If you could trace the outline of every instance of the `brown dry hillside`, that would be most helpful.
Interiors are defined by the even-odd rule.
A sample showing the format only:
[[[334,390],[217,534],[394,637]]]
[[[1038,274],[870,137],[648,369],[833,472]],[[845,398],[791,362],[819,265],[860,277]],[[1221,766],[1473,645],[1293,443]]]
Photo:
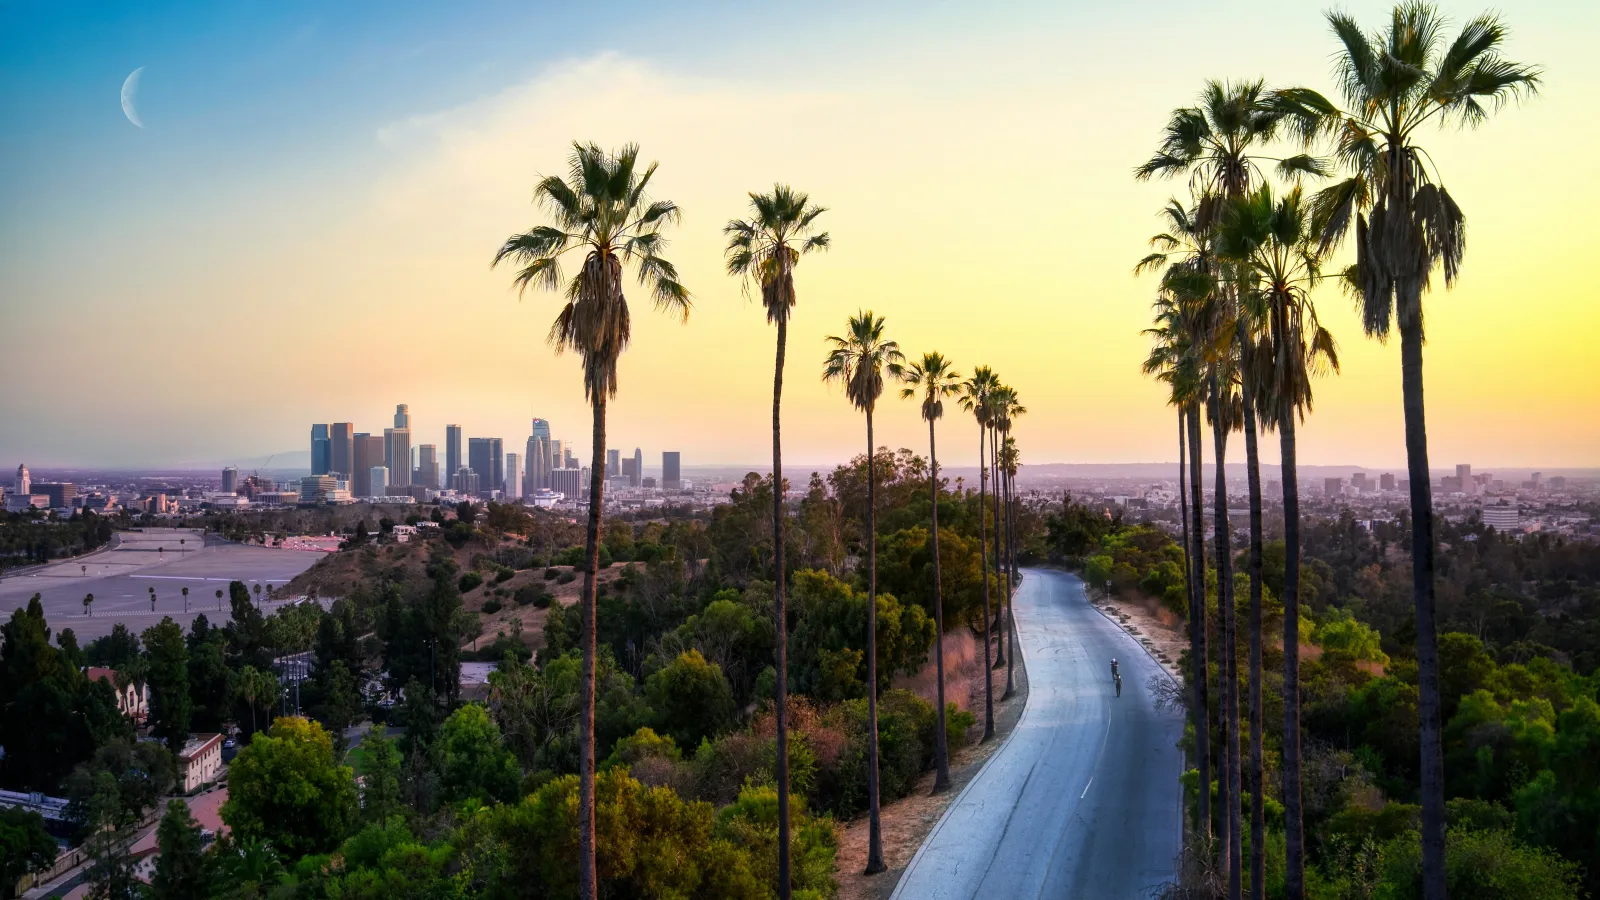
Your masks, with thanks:
[[[463,608],[480,614],[484,641],[492,641],[498,632],[512,633],[514,618],[522,622],[524,643],[536,651],[541,644],[546,612],[532,605],[518,606],[513,599],[517,590],[525,585],[541,584],[551,591],[556,601],[566,606],[576,602],[581,588],[581,577],[561,585],[559,577],[547,579],[543,567],[515,571],[510,580],[495,582],[502,561],[526,546],[513,538],[495,539],[481,536],[456,549],[439,536],[431,535],[403,543],[371,545],[331,553],[291,581],[287,587],[290,594],[306,594],[314,589],[319,597],[336,598],[350,595],[363,583],[374,589],[381,583],[416,584],[425,581],[427,561],[437,554],[449,554],[461,573],[476,571],[484,580],[483,584],[463,594]],[[627,566],[618,563],[599,572],[599,584],[611,583]],[[492,598],[499,601],[502,608],[493,613],[484,613],[483,606]],[[557,566],[557,575],[573,571],[573,567]]]

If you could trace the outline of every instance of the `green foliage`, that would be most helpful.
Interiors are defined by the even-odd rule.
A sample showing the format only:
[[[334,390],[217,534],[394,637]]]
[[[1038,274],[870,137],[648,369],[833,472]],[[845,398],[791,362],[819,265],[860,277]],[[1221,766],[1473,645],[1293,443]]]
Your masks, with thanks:
[[[350,768],[335,763],[331,738],[320,724],[302,718],[288,717],[275,720],[269,731],[257,734],[232,762],[229,779],[230,797],[221,810],[224,820],[240,838],[262,839],[290,858],[331,850],[345,837],[357,813],[356,790]]]
[[[91,760],[78,766],[65,783],[68,800],[67,816],[85,829],[97,824],[120,828],[137,822],[173,787],[176,777],[176,764],[172,754],[162,744],[118,738],[100,747]]]
[[[722,730],[732,721],[735,709],[731,688],[716,664],[707,662],[700,652],[692,649],[681,654],[674,660],[650,676],[645,682],[645,695],[656,716],[656,728],[682,746],[697,746],[704,739]]]
[[[864,650],[867,625],[866,593],[824,572],[801,570],[794,575],[790,599],[796,619],[790,638],[794,690],[824,700],[852,699],[863,695],[866,673]],[[933,641],[935,627],[932,617],[919,606],[901,603],[892,593],[882,592],[877,597],[877,638],[879,690],[887,689],[895,674],[916,672],[926,660]]]
[[[503,745],[501,731],[481,704],[466,704],[451,714],[441,726],[434,748],[439,757],[445,798],[452,802],[471,799],[486,803],[514,798],[520,774],[514,755]]]
[[[25,875],[48,868],[55,860],[59,849],[54,838],[46,831],[43,818],[37,813],[13,807],[2,807],[0,811],[0,895],[9,896],[11,888]]]
[[[187,739],[192,709],[188,679],[188,647],[181,627],[170,617],[163,617],[162,622],[144,631],[143,640],[148,657],[147,675],[150,692],[150,717],[153,734],[163,740],[173,753],[180,751]]]
[[[1389,663],[1389,657],[1382,651],[1380,637],[1377,631],[1358,620],[1346,610],[1332,609],[1324,620],[1317,624],[1312,634],[1312,640],[1326,652],[1341,652],[1356,660],[1375,662],[1385,666]]]
[[[1446,868],[1446,888],[1450,896],[1486,900],[1571,900],[1579,895],[1580,882],[1576,865],[1548,851],[1528,846],[1503,831],[1479,831],[1453,827],[1447,835]],[[1419,900],[1422,896],[1421,840],[1416,832],[1410,832],[1383,845],[1377,883],[1371,895],[1374,900]]]
[[[461,575],[458,581],[458,589],[460,593],[467,593],[483,584],[483,577],[474,571],[470,571]]]
[[[214,895],[214,858],[203,852],[201,827],[193,818],[186,803],[175,798],[170,802],[157,830],[157,846],[159,853],[151,880],[149,896],[155,900],[207,900]]]
[[[493,614],[499,612],[503,607],[502,602],[496,597],[490,597],[482,603],[482,612],[486,614]]]

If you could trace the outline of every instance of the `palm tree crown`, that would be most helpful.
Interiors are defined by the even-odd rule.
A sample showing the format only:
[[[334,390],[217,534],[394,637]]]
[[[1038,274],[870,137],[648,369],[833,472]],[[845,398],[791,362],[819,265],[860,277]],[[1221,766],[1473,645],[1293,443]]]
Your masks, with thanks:
[[[896,342],[884,337],[885,320],[867,310],[848,318],[846,335],[825,338],[831,349],[825,359],[823,375],[825,381],[842,383],[847,397],[856,408],[869,413],[874,410],[877,399],[883,394],[885,368],[894,371],[903,365],[904,358]]]
[[[951,362],[938,352],[924,353],[922,359],[906,365],[893,365],[890,370],[906,384],[900,393],[903,399],[921,398],[920,410],[923,418],[931,423],[943,416],[943,398],[958,396],[961,390],[961,377]]]
[[[1364,325],[1370,335],[1385,337],[1395,316],[1421,323],[1420,294],[1435,267],[1443,267],[1447,286],[1453,284],[1464,256],[1465,216],[1438,179],[1437,169],[1415,139],[1428,122],[1474,126],[1507,102],[1537,93],[1541,70],[1510,61],[1499,53],[1507,32],[1498,17],[1488,13],[1470,20],[1452,42],[1444,42],[1445,19],[1427,2],[1406,2],[1395,7],[1386,29],[1368,35],[1345,13],[1328,13],[1328,22],[1341,44],[1335,70],[1344,108],[1307,87],[1278,91],[1272,100],[1308,142],[1327,135],[1333,139],[1335,156],[1350,177],[1319,192],[1312,207],[1322,250],[1340,244],[1354,222],[1357,230],[1357,266],[1354,274],[1363,303]]]
[[[771,194],[749,194],[752,217],[747,220],[732,220],[723,228],[728,240],[726,264],[728,274],[748,277],[759,285],[763,304],[770,322],[786,320],[796,300],[792,271],[801,256],[816,250],[826,250],[830,244],[828,232],[815,233],[814,222],[826,209],[809,202],[809,196],[782,184],[775,184]]]
[[[583,359],[587,397],[615,397],[617,390],[617,361],[630,338],[630,317],[622,287],[625,264],[633,263],[639,283],[648,288],[657,307],[687,317],[692,303],[673,265],[660,255],[667,243],[661,229],[679,220],[679,208],[669,201],[651,201],[645,191],[658,166],[653,162],[638,172],[638,145],[629,144],[613,155],[592,144],[574,143],[567,180],[551,175],[540,180],[535,189],[535,199],[556,221],[508,238],[495,255],[492,267],[508,259],[521,266],[514,281],[520,293],[531,287],[565,291],[567,301],[550,330],[548,340],[557,351],[575,350]],[[568,281],[563,275],[560,258],[571,250],[583,250],[584,258],[580,271]]]

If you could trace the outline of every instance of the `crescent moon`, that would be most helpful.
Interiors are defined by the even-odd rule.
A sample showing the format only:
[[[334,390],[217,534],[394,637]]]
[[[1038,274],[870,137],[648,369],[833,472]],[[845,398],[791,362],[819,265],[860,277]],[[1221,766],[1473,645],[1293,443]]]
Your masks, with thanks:
[[[137,127],[142,128],[143,126],[135,106],[135,100],[142,73],[146,67],[142,66],[133,71],[125,80],[121,90],[121,107],[128,120]]]

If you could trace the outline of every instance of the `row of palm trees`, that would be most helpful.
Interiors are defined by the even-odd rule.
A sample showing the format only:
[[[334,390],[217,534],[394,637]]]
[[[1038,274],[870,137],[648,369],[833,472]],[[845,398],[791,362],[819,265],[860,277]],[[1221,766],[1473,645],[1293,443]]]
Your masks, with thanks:
[[[578,353],[593,417],[591,482],[582,595],[578,834],[580,897],[597,897],[594,821],[596,621],[596,579],[603,492],[607,402],[617,394],[617,361],[630,340],[630,317],[623,280],[628,267],[659,309],[687,319],[692,302],[673,265],[663,257],[665,227],[679,220],[678,206],[647,195],[657,164],[640,167],[637,144],[610,154],[594,144],[574,144],[567,178],[548,176],[537,184],[534,196],[553,222],[507,238],[491,264],[515,263],[515,287],[564,291],[565,301],[547,337],[556,351]],[[945,723],[942,587],[939,562],[937,425],[947,399],[956,398],[980,425],[980,528],[984,544],[985,660],[989,660],[991,633],[987,528],[988,472],[996,472],[994,560],[1006,598],[1015,575],[1015,519],[1010,489],[1019,459],[1010,427],[1025,412],[1015,393],[985,366],[965,380],[945,356],[933,351],[910,363],[885,333],[885,320],[868,310],[848,318],[844,335],[829,337],[822,379],[843,385],[848,402],[865,414],[867,430],[868,508],[866,512],[868,621],[867,628],[869,855],[867,874],[884,871],[880,819],[877,730],[876,595],[876,505],[873,415],[888,376],[902,381],[901,396],[917,400],[929,430],[933,603],[936,625],[937,714],[934,792],[947,791],[950,782]],[[781,406],[789,321],[796,303],[795,268],[806,255],[829,248],[830,237],[816,222],[825,211],[800,192],[779,183],[769,194],[750,193],[750,217],[727,223],[726,269],[758,291],[767,320],[777,328],[772,404],[776,758],[779,898],[790,897],[791,858],[788,748],[785,526],[782,459]],[[1000,649],[1007,668],[1006,697],[1014,690],[1015,631],[1004,613],[993,624],[1008,628],[1013,646]],[[992,689],[985,696],[985,740],[994,734]],[[569,252],[582,259],[578,273],[567,279],[560,263]],[[1000,500],[1004,493],[1008,514],[1002,527]],[[1007,535],[1002,563],[1001,531]]]
[[[1262,523],[1257,437],[1260,430],[1279,433],[1286,549],[1283,595],[1284,708],[1281,798],[1285,807],[1286,897],[1302,898],[1305,891],[1299,715],[1299,520],[1295,427],[1312,408],[1312,377],[1338,369],[1336,348],[1311,299],[1314,286],[1331,276],[1356,299],[1367,335],[1385,340],[1393,322],[1400,329],[1418,653],[1424,897],[1444,900],[1444,792],[1437,643],[1434,616],[1434,541],[1422,387],[1423,297],[1436,270],[1453,286],[1463,258],[1465,219],[1419,140],[1425,124],[1477,125],[1506,102],[1536,92],[1540,71],[1502,57],[1505,27],[1493,14],[1472,19],[1447,43],[1444,18],[1427,2],[1406,2],[1396,6],[1384,28],[1369,34],[1340,12],[1326,17],[1339,43],[1335,69],[1342,105],[1307,87],[1268,91],[1262,82],[1207,82],[1198,103],[1173,112],[1157,150],[1135,177],[1188,176],[1192,202],[1171,201],[1162,212],[1167,226],[1135,269],[1161,272],[1147,371],[1166,383],[1179,420],[1180,502],[1189,586],[1193,721],[1201,798],[1212,780],[1212,734],[1222,734],[1218,805],[1225,818],[1213,829],[1210,802],[1199,802],[1195,835],[1225,875],[1229,898],[1242,895],[1241,791],[1262,798],[1261,627]],[[1225,467],[1228,434],[1243,430],[1249,486],[1248,777],[1242,785],[1236,639]],[[1212,430],[1215,472],[1214,549],[1220,624],[1218,721],[1212,729],[1200,458],[1202,408]],[[1250,894],[1265,896],[1264,803],[1250,802]],[[1342,171],[1345,177],[1307,197],[1298,182]],[[1347,241],[1354,244],[1355,263],[1333,270],[1328,258]],[[1264,172],[1269,165],[1294,187],[1275,194]],[[1272,155],[1284,138],[1303,153]]]

